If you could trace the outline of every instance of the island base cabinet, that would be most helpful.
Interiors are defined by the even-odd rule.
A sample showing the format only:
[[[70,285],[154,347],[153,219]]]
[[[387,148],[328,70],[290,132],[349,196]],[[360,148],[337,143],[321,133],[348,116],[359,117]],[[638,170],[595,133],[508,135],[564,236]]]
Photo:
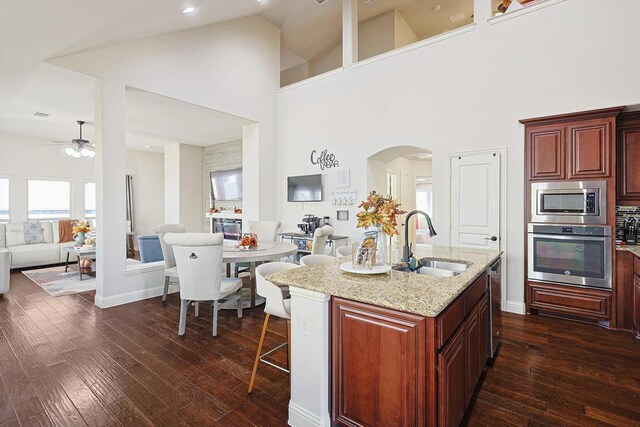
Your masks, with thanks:
[[[455,427],[459,425],[471,400],[473,393],[480,378],[488,357],[489,339],[489,323],[488,296],[485,294],[480,301],[471,311],[462,325],[455,334],[441,350],[438,356],[438,425]]]
[[[425,425],[426,359],[425,317],[418,316],[338,298],[332,298],[332,418],[335,426],[412,426]]]
[[[467,335],[464,327],[461,327],[458,331],[443,349],[438,356],[439,375],[438,380],[438,425],[442,427],[454,427],[459,425],[464,415],[467,401],[467,386],[466,382],[467,374],[467,367],[466,346],[465,339]]]
[[[331,416],[333,426],[458,426],[463,419],[488,358],[490,334],[490,322],[487,287],[487,277],[482,275],[436,317],[424,317],[335,297],[331,301]]]

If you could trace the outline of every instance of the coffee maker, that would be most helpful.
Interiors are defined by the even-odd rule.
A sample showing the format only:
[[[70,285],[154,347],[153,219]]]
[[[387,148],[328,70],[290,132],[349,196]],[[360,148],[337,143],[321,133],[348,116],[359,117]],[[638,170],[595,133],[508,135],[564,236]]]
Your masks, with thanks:
[[[313,214],[305,214],[303,220],[302,218],[302,223],[298,223],[298,227],[303,234],[312,235],[314,234],[315,230],[321,226],[321,218],[317,217]]]
[[[638,231],[637,226],[637,222],[635,218],[627,218],[624,223],[624,239],[627,245],[636,245],[637,243]]]

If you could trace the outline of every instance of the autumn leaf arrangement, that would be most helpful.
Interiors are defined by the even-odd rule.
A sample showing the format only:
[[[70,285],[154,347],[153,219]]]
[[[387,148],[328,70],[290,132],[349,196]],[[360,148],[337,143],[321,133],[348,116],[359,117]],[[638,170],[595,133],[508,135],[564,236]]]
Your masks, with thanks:
[[[400,204],[389,195],[383,195],[379,194],[375,191],[371,191],[366,200],[362,201],[358,207],[364,209],[356,215],[358,221],[357,228],[367,228],[373,226],[381,226],[384,233],[390,237],[399,234],[397,230],[397,222],[396,217],[407,212],[400,209]]]

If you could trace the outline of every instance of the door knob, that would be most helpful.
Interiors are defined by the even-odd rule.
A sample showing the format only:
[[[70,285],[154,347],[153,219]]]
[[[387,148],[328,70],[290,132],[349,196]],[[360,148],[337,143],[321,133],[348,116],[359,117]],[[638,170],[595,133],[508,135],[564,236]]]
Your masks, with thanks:
[[[490,236],[492,237],[486,237],[485,240],[497,241],[499,239],[495,236]]]

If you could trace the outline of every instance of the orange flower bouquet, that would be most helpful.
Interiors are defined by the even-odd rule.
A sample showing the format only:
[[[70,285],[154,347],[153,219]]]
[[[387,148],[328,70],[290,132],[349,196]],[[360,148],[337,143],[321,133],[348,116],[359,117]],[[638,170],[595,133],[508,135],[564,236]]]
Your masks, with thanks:
[[[92,229],[89,221],[87,220],[84,220],[76,222],[72,229],[72,234],[86,233],[90,232]]]
[[[385,234],[391,237],[398,234],[396,216],[407,213],[399,208],[400,204],[389,195],[384,196],[379,194],[375,191],[372,191],[366,200],[361,203],[358,207],[364,209],[355,216],[358,218],[357,228],[368,228],[374,226],[380,226]]]

